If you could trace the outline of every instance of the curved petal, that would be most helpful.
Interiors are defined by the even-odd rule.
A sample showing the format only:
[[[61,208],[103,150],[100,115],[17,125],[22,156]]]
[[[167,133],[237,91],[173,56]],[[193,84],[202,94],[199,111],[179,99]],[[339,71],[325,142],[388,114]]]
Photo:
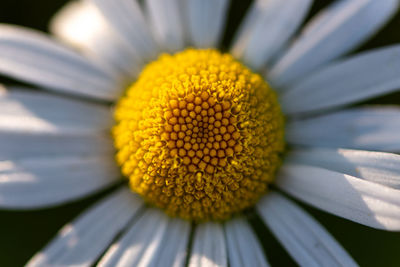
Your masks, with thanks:
[[[189,261],[189,267],[203,266],[212,267],[221,267],[228,266],[227,261],[226,248],[224,235],[222,226],[220,224],[211,222],[199,224],[196,228],[194,236],[192,249]]]
[[[98,203],[78,217],[75,221],[67,225],[59,232],[58,236],[41,251],[32,258],[27,265],[28,267],[73,266],[92,266],[101,254],[110,244],[115,236],[127,225],[129,221],[138,210],[142,203],[139,198],[130,192],[126,187],[117,192]]]
[[[6,161],[0,161],[0,207],[10,209],[28,209],[52,206],[72,201],[86,196],[117,182],[117,180],[120,176],[120,171],[113,159],[113,154],[106,156],[64,157],[53,158],[49,157],[34,158],[28,157],[23,159]]]
[[[170,218],[168,224],[166,232],[161,243],[156,252],[153,256],[151,262],[147,266],[151,267],[162,266],[170,266],[175,267],[184,266],[186,258],[188,247],[190,231],[190,223],[186,221],[179,218]],[[155,258],[154,255],[158,255]]]
[[[22,132],[34,134],[74,135],[94,134],[108,131],[112,127],[113,121],[111,111],[105,106],[86,102],[73,100],[45,93],[13,88],[13,90],[7,91],[3,90],[0,94],[0,132]]]
[[[313,118],[298,120],[288,123],[286,130],[286,138],[289,143],[297,145],[301,145],[327,147],[340,147],[384,151],[400,151],[400,135],[398,134],[400,130],[400,108],[396,107],[367,107],[365,108],[355,108],[337,112]]]
[[[195,47],[204,48],[212,48],[217,47],[220,40],[221,40],[227,12],[229,0],[190,0],[186,2],[187,8],[189,32],[190,38]]]
[[[280,102],[285,113],[291,115],[296,115],[303,113],[317,112],[323,110],[338,107],[395,91],[400,89],[400,45],[375,50],[357,55],[351,58],[333,64],[326,67],[288,89],[280,98]]]
[[[31,90],[22,90],[18,88],[13,88],[9,91],[0,87],[0,161],[47,157],[47,158],[72,157],[82,158],[95,155],[101,156],[114,154],[114,150],[108,130],[112,123],[111,113],[106,106],[69,99]]]
[[[261,247],[257,238],[249,225],[243,218],[229,220],[225,225],[225,231],[227,247],[229,259],[229,266],[233,267],[250,266],[269,266],[265,255]]]
[[[119,95],[120,89],[114,77],[110,74],[78,54],[55,42],[42,34],[16,26],[0,25],[0,72],[9,76],[39,85],[52,90],[78,95],[108,100],[113,100]]]
[[[372,35],[395,13],[399,4],[399,0],[342,0],[336,2],[316,16],[305,28],[303,32],[295,43],[289,49],[272,69],[269,75],[270,81],[277,87],[286,87],[303,76],[308,74],[317,69],[322,65],[340,56],[353,49]]]
[[[259,69],[271,59],[286,43],[300,25],[307,13],[313,0],[288,0],[284,1],[278,0],[256,0],[253,4],[250,10],[247,14],[235,37],[232,49],[232,54],[236,57],[241,59],[249,66],[254,69]]]
[[[87,56],[95,59],[103,64],[108,66],[116,75],[122,79],[131,79],[137,75],[141,70],[140,56],[135,53],[126,41],[118,35],[115,31],[109,24],[99,10],[91,3],[85,0],[69,1],[52,19],[50,25],[51,32],[57,37],[63,41],[77,48]]]
[[[355,222],[371,227],[379,229],[398,231],[400,230],[400,190],[393,189],[382,185],[348,175],[312,166],[291,164],[285,164],[281,169],[276,180],[277,186],[284,191],[300,200],[320,209]]]
[[[97,265],[102,267],[109,266],[144,266],[182,266],[185,259],[185,251],[189,236],[190,224],[186,221],[178,219],[170,219],[159,210],[153,209],[147,209],[143,215],[130,228],[106,253]]]
[[[157,57],[159,50],[153,38],[147,25],[138,2],[130,0],[90,0],[101,12],[110,25],[120,37],[120,38],[125,39],[126,43],[130,45],[131,50],[140,58],[145,61],[151,60]]]
[[[276,192],[272,192],[262,199],[256,207],[263,220],[282,244],[296,261],[301,266],[358,266],[354,261],[326,230],[315,220],[299,207],[288,199]]]
[[[184,47],[185,36],[184,21],[185,17],[183,15],[181,11],[182,5],[179,0],[145,0],[145,10],[147,14],[150,25],[155,38],[159,44],[162,50],[170,52],[175,52],[183,49]]]
[[[300,148],[291,151],[285,159],[288,162],[299,164],[304,164],[323,168],[361,178],[396,189],[400,189],[400,155],[389,153],[357,150],[343,149],[331,149],[317,148],[301,149]]]
[[[112,144],[111,139],[108,135],[101,134],[91,135],[65,135],[43,134],[36,134],[24,132],[7,132],[5,133],[0,131],[0,160],[10,160],[19,159],[27,157],[62,157],[66,156],[81,157],[92,155],[111,155],[115,152]]]
[[[111,115],[108,109],[104,106],[72,100],[39,92],[33,92],[15,89],[7,92],[3,90],[0,94],[0,206],[7,208],[14,208],[23,209],[57,205],[77,199],[104,188],[115,182],[120,176],[119,170],[114,161],[111,140],[104,140],[112,121]]]

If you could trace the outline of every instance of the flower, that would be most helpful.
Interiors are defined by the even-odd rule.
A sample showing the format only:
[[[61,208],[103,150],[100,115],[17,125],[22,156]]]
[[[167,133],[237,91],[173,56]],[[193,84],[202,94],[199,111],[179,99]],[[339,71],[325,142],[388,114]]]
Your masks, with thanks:
[[[16,88],[2,89],[0,93],[0,174],[0,206],[4,208],[26,209],[62,204],[91,194],[118,182],[121,172],[130,178],[130,187],[149,201],[172,214],[200,222],[193,224],[181,218],[166,216],[162,210],[144,205],[142,198],[123,185],[65,227],[47,247],[31,259],[27,266],[92,265],[98,261],[100,266],[183,265],[187,261],[188,265],[249,266],[268,265],[256,235],[242,214],[220,222],[202,220],[223,219],[255,202],[255,210],[294,259],[301,265],[357,265],[354,261],[322,226],[288,198],[286,194],[322,210],[371,227],[388,230],[400,230],[400,156],[392,153],[400,150],[398,131],[400,109],[396,107],[347,107],[351,104],[399,89],[400,46],[396,45],[338,59],[377,31],[398,7],[398,0],[339,0],[308,23],[294,42],[289,43],[308,11],[312,0],[255,1],[234,38],[231,53],[253,71],[237,62],[233,57],[208,48],[218,47],[229,1],[195,0],[146,0],[143,9],[136,1],[120,0],[72,1],[55,19],[52,25],[55,35],[74,46],[79,52],[39,33],[13,26],[0,26],[0,72],[45,88],[59,95]],[[191,148],[177,142],[194,136],[195,123],[183,133],[178,121],[187,118],[194,119],[216,135],[233,129],[224,145],[221,138],[209,160],[198,148],[190,157]],[[217,211],[211,211],[209,202],[182,200],[178,191],[170,193],[168,185],[181,180],[187,184],[193,177],[192,188],[206,179],[211,181],[196,188],[201,201],[211,194],[218,183],[226,186],[219,191],[227,193],[247,189],[244,203],[232,202],[224,195],[210,200]],[[279,106],[286,117],[285,134],[288,149],[275,179],[271,175],[278,166],[283,146],[281,135],[283,126]],[[154,192],[177,197],[173,205],[164,207],[160,197],[153,197]],[[259,195],[251,195],[249,191],[264,192],[274,179],[274,186],[257,202]],[[208,129],[210,117],[221,123]],[[116,102],[114,123],[109,107]],[[175,169],[174,177],[161,171]],[[158,172],[163,179],[154,179],[153,171]],[[177,53],[189,45],[196,48]],[[231,114],[243,116],[231,121]],[[231,180],[222,181],[234,171]],[[171,131],[160,131],[161,124]],[[208,138],[203,144],[215,145]],[[117,150],[115,165],[113,142]],[[158,57],[163,52],[176,54]],[[182,188],[187,194],[195,189]],[[162,189],[158,192],[153,186],[158,184]],[[192,145],[201,143],[197,136]],[[181,210],[180,201],[188,202]],[[72,98],[66,95],[80,96],[85,99]],[[262,73],[269,86],[256,71]],[[217,174],[224,174],[213,183]],[[237,185],[225,189],[238,180]],[[239,208],[226,211],[230,206]]]

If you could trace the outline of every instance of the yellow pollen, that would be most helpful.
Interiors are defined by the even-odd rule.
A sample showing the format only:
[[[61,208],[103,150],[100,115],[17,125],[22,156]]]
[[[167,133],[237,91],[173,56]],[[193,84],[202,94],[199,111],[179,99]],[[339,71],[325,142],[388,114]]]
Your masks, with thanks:
[[[232,214],[254,205],[260,197],[267,192],[268,186],[274,179],[275,173],[281,162],[280,156],[284,149],[284,120],[275,94],[261,76],[252,72],[228,54],[222,54],[215,50],[201,50],[189,49],[174,55],[164,54],[157,60],[147,65],[137,80],[127,91],[117,104],[115,112],[116,125],[112,131],[115,146],[117,150],[116,159],[124,175],[129,178],[131,189],[139,194],[149,203],[164,209],[167,214],[195,221],[222,220],[229,218]]]

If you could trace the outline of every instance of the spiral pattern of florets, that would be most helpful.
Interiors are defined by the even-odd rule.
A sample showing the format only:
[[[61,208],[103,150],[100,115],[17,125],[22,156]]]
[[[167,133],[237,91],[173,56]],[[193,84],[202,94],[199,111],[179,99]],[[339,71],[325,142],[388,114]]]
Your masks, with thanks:
[[[196,221],[227,219],[231,214],[252,206],[267,190],[268,184],[272,182],[276,171],[280,164],[280,155],[284,149],[283,126],[283,118],[275,94],[260,76],[252,72],[227,54],[222,54],[215,50],[198,50],[191,49],[172,55],[163,55],[156,61],[149,64],[143,71],[136,82],[127,90],[126,95],[118,102],[115,113],[117,124],[112,130],[117,150],[116,158],[124,176],[129,177],[131,189],[143,196],[146,201],[166,210],[168,214]]]

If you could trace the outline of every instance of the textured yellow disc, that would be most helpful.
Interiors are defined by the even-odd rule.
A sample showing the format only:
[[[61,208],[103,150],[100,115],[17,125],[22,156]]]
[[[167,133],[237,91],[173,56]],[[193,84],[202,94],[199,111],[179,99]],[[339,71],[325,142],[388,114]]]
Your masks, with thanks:
[[[224,220],[234,213],[252,206],[266,192],[280,164],[280,156],[284,148],[284,120],[275,94],[261,76],[252,72],[228,54],[222,54],[215,50],[201,50],[189,49],[174,55],[163,55],[157,60],[147,65],[137,80],[127,91],[125,96],[118,102],[115,112],[116,125],[112,131],[117,152],[116,159],[124,175],[129,178],[131,189],[141,195],[149,203],[162,208],[170,215],[196,221],[213,220]]]

